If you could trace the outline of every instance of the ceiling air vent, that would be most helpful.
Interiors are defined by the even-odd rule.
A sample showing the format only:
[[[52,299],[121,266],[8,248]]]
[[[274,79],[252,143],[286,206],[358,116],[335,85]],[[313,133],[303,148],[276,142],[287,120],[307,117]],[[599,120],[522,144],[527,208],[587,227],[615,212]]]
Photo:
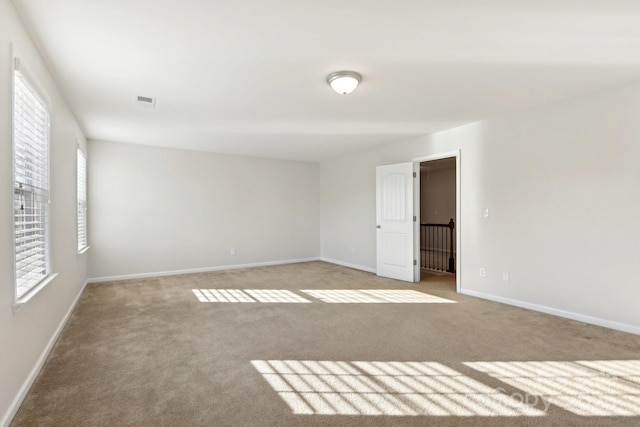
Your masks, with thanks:
[[[137,96],[137,101],[138,105],[149,108],[154,108],[155,106],[155,98],[148,97],[142,96]]]

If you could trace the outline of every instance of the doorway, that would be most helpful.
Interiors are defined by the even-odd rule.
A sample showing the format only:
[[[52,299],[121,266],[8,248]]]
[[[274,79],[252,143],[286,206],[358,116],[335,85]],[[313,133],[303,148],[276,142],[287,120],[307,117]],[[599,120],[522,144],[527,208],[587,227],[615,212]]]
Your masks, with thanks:
[[[453,206],[455,214],[451,213],[450,209],[435,210],[429,203],[425,203],[426,222],[435,212],[449,216],[449,222],[445,223],[449,233],[435,240],[448,241],[449,245],[439,250],[433,247],[443,260],[442,264],[455,275],[456,291],[461,292],[461,277],[460,273],[461,259],[461,216],[460,197],[461,191],[460,150],[418,158],[409,162],[376,166],[376,233],[377,261],[376,275],[411,282],[420,282],[422,274],[421,257],[421,219],[421,180],[423,174],[419,167],[424,163],[425,176],[431,178],[431,171],[440,166],[446,166],[447,174],[455,174],[455,192],[453,196],[455,203],[446,202]],[[456,168],[449,168],[454,163]]]
[[[455,158],[447,158],[420,163],[420,253],[420,264],[422,276],[428,274],[455,273],[456,244],[455,240],[456,209],[456,179]]]
[[[455,280],[457,293],[461,290],[460,270],[461,260],[460,243],[461,237],[460,210],[460,150],[419,158],[413,160],[418,170],[417,185],[414,194],[416,215],[418,219],[414,227],[415,245],[414,253],[418,261],[419,269],[416,273],[416,278],[439,276],[448,276],[451,280]]]

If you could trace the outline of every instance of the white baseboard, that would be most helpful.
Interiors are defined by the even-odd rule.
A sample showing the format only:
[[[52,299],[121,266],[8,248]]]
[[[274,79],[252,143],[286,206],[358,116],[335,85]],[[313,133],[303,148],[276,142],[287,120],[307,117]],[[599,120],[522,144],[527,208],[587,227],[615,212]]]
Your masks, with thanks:
[[[65,315],[59,324],[54,333],[48,342],[33,368],[14,399],[9,408],[0,421],[0,427],[8,427],[15,416],[23,401],[40,372],[49,354],[56,342],[74,310],[82,295],[89,281],[85,281],[76,297]]]
[[[599,318],[540,305],[530,303],[518,300],[511,299],[480,292],[462,289],[460,293],[467,295],[476,297],[501,303],[528,309],[578,321],[589,324],[600,326],[633,334],[640,335],[640,327]]]
[[[362,266],[345,262],[340,261],[323,257],[321,257],[320,260],[321,261],[338,265],[363,271],[368,272],[375,274],[376,274],[376,269]]]
[[[228,270],[278,265],[317,261],[321,259],[317,257],[312,258],[283,260],[254,263],[231,265],[211,267],[189,269],[154,272],[122,275],[88,278],[88,283],[97,283],[115,281],[146,278],[179,275],[196,273]]]

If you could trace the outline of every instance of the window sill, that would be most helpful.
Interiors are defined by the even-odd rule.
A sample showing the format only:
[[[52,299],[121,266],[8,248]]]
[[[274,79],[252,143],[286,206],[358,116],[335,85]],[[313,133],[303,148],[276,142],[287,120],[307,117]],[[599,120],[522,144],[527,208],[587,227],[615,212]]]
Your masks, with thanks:
[[[77,254],[80,255],[86,253],[90,248],[90,246],[88,245],[83,248],[79,250]]]
[[[27,303],[37,294],[54,280],[58,275],[58,273],[53,273],[46,278],[41,282],[30,290],[27,293],[16,300],[12,307],[14,313]]]

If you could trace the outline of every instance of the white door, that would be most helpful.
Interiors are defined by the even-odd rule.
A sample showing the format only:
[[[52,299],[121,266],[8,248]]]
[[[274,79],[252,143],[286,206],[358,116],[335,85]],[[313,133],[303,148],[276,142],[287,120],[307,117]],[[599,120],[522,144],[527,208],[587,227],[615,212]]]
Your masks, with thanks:
[[[377,275],[405,281],[414,282],[414,169],[412,162],[376,167],[376,199],[377,255]]]

